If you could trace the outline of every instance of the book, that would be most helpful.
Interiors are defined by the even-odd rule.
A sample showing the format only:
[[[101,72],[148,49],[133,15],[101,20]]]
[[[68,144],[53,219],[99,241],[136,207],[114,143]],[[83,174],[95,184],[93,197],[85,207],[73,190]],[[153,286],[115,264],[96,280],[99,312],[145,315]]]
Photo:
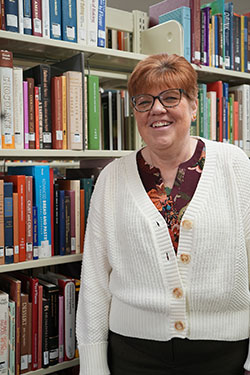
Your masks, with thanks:
[[[69,196],[70,198],[70,213],[69,217],[70,221],[70,245],[69,254],[75,254],[76,252],[76,241],[75,224],[75,220],[76,216],[75,211],[76,204],[75,203],[75,191],[73,190],[65,190],[65,196]],[[65,207],[65,211],[66,231],[66,238],[67,236],[67,222],[66,205]],[[67,253],[67,239],[66,241],[66,255]]]
[[[59,334],[58,332],[59,340],[59,363],[63,362],[64,360],[64,298],[61,294],[58,298],[58,306],[59,304],[58,313],[59,317],[58,324],[58,328]]]
[[[77,33],[78,43],[86,45],[87,43],[87,25],[88,9],[87,11],[88,1],[86,0],[77,0],[76,6],[77,8]]]
[[[23,129],[24,135],[24,148],[27,149],[29,148],[29,118],[28,99],[28,83],[27,81],[23,81],[23,115],[24,131]]]
[[[0,276],[0,289],[6,292],[9,296],[9,298],[15,302],[16,315],[15,316],[15,352],[15,363],[16,375],[20,375],[20,359],[21,361],[20,354],[20,328],[21,322],[20,324],[21,314],[21,281],[10,275],[3,272]]]
[[[88,148],[92,150],[98,150],[100,146],[100,129],[99,106],[99,77],[93,75],[89,75],[88,78],[88,134]]]
[[[28,86],[28,107],[29,131],[29,149],[35,149],[35,117],[34,92],[34,78],[27,78]]]
[[[4,238],[4,181],[0,179],[0,265],[4,264],[5,263],[4,248],[4,243],[5,245]]]
[[[210,14],[210,7],[206,7],[202,9],[201,10],[201,58],[201,63],[204,65],[209,66],[209,34]]]
[[[77,43],[77,26],[76,22],[77,18],[76,9],[76,0],[62,0],[62,39],[65,41],[73,42]]]
[[[234,87],[230,87],[229,90],[229,92],[234,94],[234,101],[238,103],[237,108],[238,115],[236,121],[237,119],[237,138],[238,140],[237,145],[241,148],[243,149],[243,104],[242,91],[236,88],[234,90]]]
[[[34,166],[12,167],[7,168],[10,175],[23,174],[33,177],[34,184],[33,182],[34,205],[37,206],[38,220],[38,244],[39,258],[51,257],[51,225],[50,202],[50,177],[49,166],[43,165],[36,165]]]
[[[43,285],[39,284],[38,287],[38,369],[42,368],[42,344],[43,328],[42,324],[43,310]]]
[[[34,110],[35,116],[34,114],[35,127],[34,125],[35,131],[35,149],[40,149],[40,127],[39,120],[40,122],[39,116],[40,118],[39,103],[39,88],[40,87],[36,86],[34,88]]]
[[[18,22],[19,30],[19,34],[23,34],[24,32],[23,15],[23,0],[18,0]]]
[[[13,97],[13,104],[14,130],[14,139],[15,149],[24,149],[23,116],[23,69],[18,67],[14,67],[13,70],[13,91],[15,94]]]
[[[51,91],[51,69],[49,65],[44,64],[40,64],[32,68],[30,68],[24,71],[24,78],[33,77],[35,80],[35,85],[38,86],[40,85],[41,89],[42,115],[43,131],[42,141],[43,143],[43,148],[48,149],[52,147],[51,121],[51,95],[50,97]]]
[[[50,214],[51,232],[51,256],[54,256],[54,192],[53,188],[54,182],[54,169],[52,168],[49,169],[50,187]]]
[[[58,297],[59,291],[57,286],[53,283],[49,282],[45,279],[44,280],[43,274],[39,274],[39,283],[43,288],[43,297],[48,303],[48,311],[49,315],[48,326],[48,346],[49,356],[48,354],[49,362],[49,366],[54,365],[58,363],[59,354],[58,345]]]
[[[48,0],[43,0],[42,3],[42,34],[43,38],[48,39],[50,38],[50,1]]]
[[[5,264],[9,264],[14,262],[13,239],[13,183],[11,182],[4,182],[4,228],[5,250]]]
[[[89,0],[87,8],[88,12],[87,23],[88,21],[87,28],[87,44],[91,46],[97,46],[97,42],[98,22],[98,0]]]
[[[247,19],[247,60],[246,58],[247,62],[247,66],[246,68],[247,68],[246,72],[250,73],[250,12],[246,13],[244,15]]]
[[[62,149],[63,147],[63,119],[62,96],[62,82],[61,77],[56,76],[51,78],[51,86],[52,116],[52,148],[55,149]]]
[[[233,15],[233,40],[234,60],[234,70],[239,71],[241,71],[241,20],[240,15],[239,15],[235,13]]]
[[[13,122],[14,124],[13,115],[13,61],[13,57],[12,52],[0,50],[0,95],[1,109],[2,115],[0,120],[1,136],[1,142],[2,148],[13,149],[14,147],[14,129]]]
[[[29,298],[28,294],[25,293],[21,293],[21,332],[20,334],[21,336],[20,340],[21,346],[20,350],[21,354],[21,374],[27,372],[28,372],[28,306]]]
[[[59,255],[59,185],[56,183],[55,182],[53,187],[54,197],[54,255]]]
[[[80,253],[83,253],[84,244],[85,230],[85,204],[84,193],[84,189],[80,189],[80,225],[81,229],[80,234]]]
[[[33,177],[31,176],[25,176],[26,190],[26,260],[32,260],[33,258]]]
[[[234,11],[233,10],[233,2],[227,2],[229,3],[225,3],[225,13],[224,11],[225,17],[225,68],[228,69],[233,69],[234,64],[233,57],[233,15]]]
[[[23,0],[23,16],[24,30],[24,34],[32,35],[32,13],[31,4],[31,0]]]
[[[0,22],[1,28],[2,30],[6,30],[5,14],[4,0],[1,0],[0,5],[1,9],[0,14]]]
[[[223,141],[223,85],[222,81],[215,81],[217,82],[208,83],[207,86],[207,91],[215,91],[217,96],[217,140],[221,142]]]
[[[45,298],[43,298],[43,325],[42,352],[42,366],[43,368],[47,368],[49,365],[49,304],[47,299]]]
[[[183,27],[184,37],[184,56],[190,63],[191,59],[191,52],[190,48],[191,44],[191,12],[189,7],[181,7],[174,10],[159,16],[159,24],[161,24],[171,20],[175,20],[180,23]]]
[[[50,38],[60,40],[62,39],[62,35],[61,31],[62,25],[61,13],[61,9],[62,3],[61,5],[61,0],[57,0],[53,1],[50,1],[50,6],[49,10],[50,14]]]
[[[13,192],[13,259],[14,263],[20,262],[19,261],[19,221],[18,202],[19,198],[18,197],[18,193]]]
[[[4,7],[6,24],[6,31],[19,32],[18,12],[18,0],[4,0]]]
[[[39,258],[38,238],[38,222],[37,211],[37,207],[35,206],[32,207],[33,225],[33,259],[35,260]]]
[[[64,200],[65,208],[65,255],[67,255],[71,254],[71,208],[70,195],[66,195],[66,190],[65,192]]]
[[[26,260],[26,183],[25,176],[23,175],[9,176],[7,174],[4,178],[6,182],[12,182],[13,184],[13,192],[14,192],[18,194],[18,212],[19,216],[18,218],[19,224],[18,228],[19,238],[19,261],[21,262]]]
[[[14,301],[9,298],[8,308],[9,316],[9,343],[8,347],[9,351],[8,364],[8,374],[11,375],[15,375],[15,334],[16,330],[15,325],[16,317],[15,319],[16,310],[15,305],[15,301]]]
[[[9,295],[3,291],[1,289],[0,292],[0,303],[1,307],[0,312],[0,324],[1,330],[0,351],[0,373],[6,375],[8,374],[8,351],[9,329],[9,315],[8,311]]]
[[[98,14],[97,21],[98,19],[97,38],[97,46],[105,48],[106,44],[106,0],[98,0]]]
[[[72,150],[82,150],[83,146],[83,120],[82,113],[83,115],[82,106],[83,102],[82,101],[82,72],[72,71],[68,71],[63,74],[66,76],[67,98],[67,140],[68,148]]]
[[[210,131],[210,139],[216,141],[216,128],[217,110],[217,101],[216,92],[214,91],[208,91],[207,93],[207,97],[210,98],[210,118],[211,122]]]
[[[32,16],[32,35],[40,37],[42,37],[42,1],[40,0],[31,0]]]
[[[64,190],[60,190],[59,193],[59,218],[60,216],[59,225],[59,254],[62,256],[66,254],[66,237],[65,230],[66,232],[65,225],[66,227],[65,218],[65,192]]]
[[[234,124],[233,133],[233,140],[235,145],[238,146],[239,146],[239,103],[238,101],[234,101],[233,106],[233,120]]]

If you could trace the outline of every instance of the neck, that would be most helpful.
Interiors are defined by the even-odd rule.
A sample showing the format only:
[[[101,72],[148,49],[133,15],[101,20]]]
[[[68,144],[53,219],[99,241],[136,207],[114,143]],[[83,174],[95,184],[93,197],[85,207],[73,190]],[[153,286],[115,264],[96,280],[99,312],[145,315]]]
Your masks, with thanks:
[[[178,145],[174,145],[174,146],[165,150],[153,150],[146,146],[142,151],[143,156],[147,163],[162,170],[172,170],[177,168],[182,163],[190,159],[194,152],[197,144],[197,140],[189,136],[184,142]]]

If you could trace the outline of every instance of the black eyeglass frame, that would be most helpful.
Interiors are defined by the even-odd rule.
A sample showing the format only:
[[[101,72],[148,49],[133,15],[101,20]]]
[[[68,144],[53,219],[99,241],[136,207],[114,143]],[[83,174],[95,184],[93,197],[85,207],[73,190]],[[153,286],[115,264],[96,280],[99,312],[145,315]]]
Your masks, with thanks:
[[[131,102],[133,107],[137,112],[141,112],[141,113],[150,111],[153,107],[156,99],[158,99],[161,104],[164,108],[173,108],[178,106],[179,105],[182,98],[182,94],[187,95],[185,96],[189,97],[185,90],[180,88],[172,88],[162,91],[159,95],[155,96],[154,96],[150,94],[142,94],[136,95],[131,97]],[[166,105],[162,103],[161,99],[161,95],[166,92],[168,91],[172,91],[173,90],[178,90],[180,94],[180,98],[178,103],[174,105]],[[142,96],[142,95],[146,95],[151,97],[154,99],[150,108],[145,110],[139,110],[136,108],[136,104],[135,101],[137,97]]]

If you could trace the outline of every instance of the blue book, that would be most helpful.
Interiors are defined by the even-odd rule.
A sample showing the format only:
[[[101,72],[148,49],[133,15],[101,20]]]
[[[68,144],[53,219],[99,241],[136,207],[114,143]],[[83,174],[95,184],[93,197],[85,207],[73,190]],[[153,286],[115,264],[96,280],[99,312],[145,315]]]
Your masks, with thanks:
[[[90,201],[93,189],[93,179],[91,178],[81,178],[80,181],[80,188],[83,189],[84,189],[84,193],[85,211],[85,225],[87,221],[87,219],[89,208]]]
[[[11,182],[4,182],[4,228],[5,250],[5,264],[9,264],[14,262],[13,238],[13,183]]]
[[[18,15],[18,0],[4,0],[5,17],[6,27],[6,31],[19,32]]]
[[[33,259],[35,260],[39,259],[39,255],[38,240],[38,224],[37,207],[35,206],[32,207],[33,219]]]
[[[62,39],[65,41],[73,42],[77,42],[77,25],[76,4],[76,0],[62,0]]]
[[[224,13],[225,17],[225,68],[228,69],[233,69],[233,4],[234,3],[230,2],[229,3],[225,3],[225,9]]]
[[[223,82],[223,142],[227,142],[228,143],[230,139],[230,137],[228,129],[228,110],[229,92],[229,84],[225,82]]]
[[[191,12],[189,7],[185,7],[183,6],[167,13],[163,14],[159,16],[159,24],[164,23],[171,20],[175,20],[181,24],[183,28],[184,42],[184,56],[190,63],[191,59]]]
[[[23,16],[24,30],[24,34],[32,35],[32,15],[31,0],[23,0]]]
[[[66,231],[65,212],[65,191],[63,190],[59,190],[59,219],[60,217],[59,224],[59,255],[63,256],[64,255],[66,254]]]
[[[61,4],[61,0],[53,0],[55,1],[50,1],[50,38],[60,40],[62,39],[62,31],[61,33],[62,23]]]
[[[49,166],[28,166],[12,167],[8,168],[8,174],[13,175],[19,174],[24,175],[30,175],[34,177],[33,184],[33,195],[34,193],[33,202],[36,207],[37,205],[38,227],[38,246],[39,258],[45,258],[51,256],[51,230],[50,197],[50,177]]]
[[[99,0],[98,3],[98,22],[97,41],[97,46],[106,48],[105,47],[106,43],[106,33],[105,28],[106,20],[105,22],[106,6],[106,0]]]

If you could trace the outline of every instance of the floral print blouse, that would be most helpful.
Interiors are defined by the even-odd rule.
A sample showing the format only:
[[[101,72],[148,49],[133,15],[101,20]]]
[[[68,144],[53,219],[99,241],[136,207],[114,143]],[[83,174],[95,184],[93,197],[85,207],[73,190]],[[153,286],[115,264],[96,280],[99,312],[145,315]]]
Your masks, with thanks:
[[[137,167],[143,184],[148,195],[165,220],[167,224],[172,242],[176,253],[177,253],[179,237],[180,225],[181,220],[186,209],[195,192],[197,186],[205,163],[205,145],[202,140],[198,140],[194,154],[189,160],[179,165],[175,180],[172,189],[168,187],[164,186],[163,180],[159,169],[148,164],[143,157],[141,151],[138,151],[137,156]]]

